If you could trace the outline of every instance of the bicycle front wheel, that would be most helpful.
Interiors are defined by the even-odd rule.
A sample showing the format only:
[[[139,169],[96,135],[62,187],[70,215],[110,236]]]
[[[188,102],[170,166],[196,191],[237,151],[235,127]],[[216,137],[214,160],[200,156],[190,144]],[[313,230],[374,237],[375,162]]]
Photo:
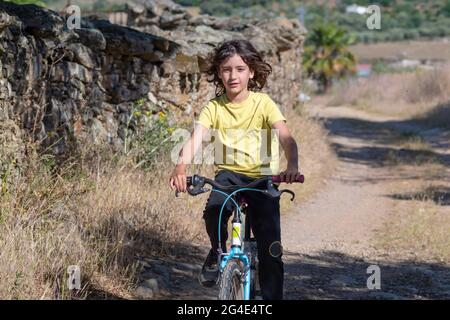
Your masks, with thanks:
[[[244,286],[242,280],[243,270],[241,266],[237,260],[230,260],[227,264],[221,276],[219,287],[219,300],[244,300]]]

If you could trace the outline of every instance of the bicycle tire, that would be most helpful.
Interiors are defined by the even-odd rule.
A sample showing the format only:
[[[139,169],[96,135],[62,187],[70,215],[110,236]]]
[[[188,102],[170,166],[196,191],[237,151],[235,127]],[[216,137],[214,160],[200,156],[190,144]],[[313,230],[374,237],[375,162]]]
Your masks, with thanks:
[[[228,262],[223,271],[219,283],[219,300],[244,300],[244,286],[241,280],[243,269],[240,263],[236,260],[232,260]]]

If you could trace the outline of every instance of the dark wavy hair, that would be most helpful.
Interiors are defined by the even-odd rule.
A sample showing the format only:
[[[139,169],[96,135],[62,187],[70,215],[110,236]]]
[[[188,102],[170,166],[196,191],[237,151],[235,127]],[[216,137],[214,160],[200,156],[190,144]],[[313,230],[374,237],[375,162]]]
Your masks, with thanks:
[[[210,78],[206,81],[211,82],[216,86],[215,95],[219,96],[225,93],[225,88],[219,76],[220,64],[235,54],[238,54],[254,73],[254,78],[249,79],[248,90],[259,91],[265,86],[268,76],[272,71],[272,67],[268,63],[264,61],[259,53],[249,41],[245,40],[230,40],[221,43],[207,56],[207,73]]]

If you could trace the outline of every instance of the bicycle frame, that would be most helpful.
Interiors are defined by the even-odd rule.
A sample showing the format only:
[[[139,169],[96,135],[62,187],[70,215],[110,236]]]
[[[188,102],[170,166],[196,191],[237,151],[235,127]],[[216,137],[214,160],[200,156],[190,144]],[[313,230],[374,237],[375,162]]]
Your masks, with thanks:
[[[247,204],[244,201],[239,210],[234,208],[234,216],[232,224],[232,229],[231,248],[229,253],[220,253],[220,273],[221,275],[229,260],[237,260],[242,261],[244,273],[244,300],[250,300],[251,294],[251,263],[250,259],[243,249],[243,246],[245,242],[251,241],[250,236],[250,228],[248,225],[248,218],[246,208],[245,210]],[[242,223],[243,212],[245,212],[246,221]]]

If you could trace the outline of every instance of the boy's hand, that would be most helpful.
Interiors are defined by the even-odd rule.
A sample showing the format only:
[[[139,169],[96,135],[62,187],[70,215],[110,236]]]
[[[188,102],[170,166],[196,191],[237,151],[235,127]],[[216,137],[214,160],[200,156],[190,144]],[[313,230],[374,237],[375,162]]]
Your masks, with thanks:
[[[173,190],[175,187],[178,192],[186,192],[187,188],[186,178],[185,167],[182,165],[177,165],[174,170],[169,180],[169,184],[172,190]]]
[[[288,168],[284,171],[280,173],[281,180],[289,184],[294,182],[297,181],[295,180],[300,178],[301,174],[298,170],[298,167],[296,166],[288,166]]]

